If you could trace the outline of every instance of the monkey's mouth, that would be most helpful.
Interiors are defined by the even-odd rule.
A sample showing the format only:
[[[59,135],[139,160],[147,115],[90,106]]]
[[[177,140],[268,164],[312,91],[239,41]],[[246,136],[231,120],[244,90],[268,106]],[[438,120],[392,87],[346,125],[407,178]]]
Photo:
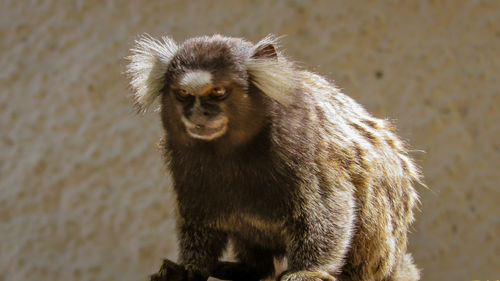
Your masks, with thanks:
[[[217,138],[221,136],[226,132],[228,120],[225,116],[211,120],[203,124],[196,124],[190,121],[183,116],[182,120],[186,128],[187,133],[192,137],[198,139],[209,141]]]

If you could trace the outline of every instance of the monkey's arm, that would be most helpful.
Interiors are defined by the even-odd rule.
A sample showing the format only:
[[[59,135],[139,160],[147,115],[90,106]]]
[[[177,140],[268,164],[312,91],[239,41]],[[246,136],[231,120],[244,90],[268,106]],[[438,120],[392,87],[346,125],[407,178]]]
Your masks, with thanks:
[[[305,203],[297,209],[290,220],[287,224],[288,242],[287,248],[288,270],[283,274],[279,280],[287,281],[290,280],[336,280],[334,275],[339,272],[344,262],[344,258],[350,244],[355,215],[354,212],[354,199],[351,191],[348,188],[344,191],[337,189],[329,194],[314,198],[309,197],[310,201]]]
[[[225,280],[250,281],[257,281],[261,279],[263,272],[256,264],[248,264],[244,262],[228,262],[218,261],[222,251],[226,244],[227,240],[226,234],[213,230],[202,227],[182,225],[178,228],[181,230],[180,241],[181,254],[180,261],[181,264],[177,264],[169,260],[164,261],[158,273],[151,276],[151,281],[206,281],[210,276]],[[272,257],[262,256],[253,258],[265,259],[270,257],[272,266]]]
[[[208,228],[196,223],[184,223],[179,225],[180,233],[180,264],[194,271],[198,271],[205,279],[209,277],[214,270],[221,255],[227,243],[227,235],[223,232]]]

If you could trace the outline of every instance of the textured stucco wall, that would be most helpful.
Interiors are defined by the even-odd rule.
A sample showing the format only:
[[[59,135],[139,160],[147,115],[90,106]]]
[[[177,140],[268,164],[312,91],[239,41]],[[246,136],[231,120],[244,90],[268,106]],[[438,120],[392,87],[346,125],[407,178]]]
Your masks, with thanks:
[[[123,60],[137,33],[168,34],[180,41],[194,35],[221,33],[257,40],[269,33],[289,35],[282,42],[288,54],[309,68],[330,78],[377,116],[394,119],[401,134],[415,149],[414,155],[423,169],[429,189],[420,188],[422,203],[410,241],[410,248],[426,280],[473,280],[500,279],[499,109],[500,105],[500,1],[315,1],[306,3],[299,1],[122,1],[3,1],[0,7],[0,280],[144,280],[146,275],[157,270],[162,257],[176,258],[176,242],[168,177],[155,145],[162,132],[157,115],[135,116],[129,100]]]

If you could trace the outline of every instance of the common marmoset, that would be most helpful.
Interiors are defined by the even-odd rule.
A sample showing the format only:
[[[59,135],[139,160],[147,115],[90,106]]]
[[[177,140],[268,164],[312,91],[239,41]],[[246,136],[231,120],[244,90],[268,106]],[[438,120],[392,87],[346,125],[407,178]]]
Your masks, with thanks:
[[[159,40],[146,36],[139,37],[130,57],[127,69],[136,103],[140,110],[146,110],[158,97],[161,105],[161,118],[165,134],[162,146],[173,179],[178,208],[178,226],[180,245],[179,265],[166,261],[159,273],[152,276],[151,280],[206,280],[209,276],[233,280],[258,280],[274,274],[273,258],[287,258],[288,269],[276,278],[284,280],[419,280],[419,274],[407,249],[407,231],[413,220],[413,209],[418,199],[412,184],[419,181],[419,172],[389,121],[372,117],[365,109],[321,76],[301,69],[284,57],[274,36],[269,36],[255,44],[243,39],[215,35],[192,38],[179,45],[166,36]],[[238,262],[222,262],[218,260],[231,239]]]

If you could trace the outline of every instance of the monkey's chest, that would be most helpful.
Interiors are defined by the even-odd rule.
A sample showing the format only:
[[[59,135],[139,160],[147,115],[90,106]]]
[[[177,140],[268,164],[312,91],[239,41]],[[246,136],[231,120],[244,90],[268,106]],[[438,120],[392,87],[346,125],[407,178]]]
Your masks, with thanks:
[[[194,220],[206,220],[210,222],[223,220],[228,225],[244,225],[258,227],[264,221],[278,221],[282,221],[288,212],[287,208],[290,204],[290,198],[291,182],[285,177],[275,172],[270,168],[262,167],[249,167],[233,165],[227,165],[220,169],[214,169],[214,166],[204,168],[192,173],[174,173],[174,180],[181,214],[185,219]]]
[[[178,200],[187,217],[194,218],[206,218],[212,221],[224,218],[232,222],[239,220],[243,221],[251,225],[259,225],[258,221],[267,220],[275,220],[283,217],[288,200],[285,194],[280,191],[279,183],[267,183],[259,182],[254,179],[242,179],[233,181],[222,180],[216,183],[210,180],[200,181],[196,184],[178,188]]]
[[[256,150],[257,152],[217,158],[204,155],[193,155],[188,158],[173,159],[171,165],[179,207],[180,214],[184,220],[216,228],[229,233],[252,236],[262,240],[277,236],[281,232],[280,226],[292,211],[293,192],[295,185],[292,173],[281,168],[285,166],[278,162],[271,154]]]
[[[212,226],[228,234],[233,237],[241,239],[245,241],[254,241],[252,242],[270,248],[274,248],[279,246],[283,243],[284,239],[283,235],[284,221],[274,220],[259,217],[247,214],[233,214],[227,217],[222,218],[216,222],[216,224]]]
[[[277,186],[265,184],[256,185],[255,180],[244,183],[239,181],[231,184],[220,185],[208,185],[206,181],[197,192],[192,192],[189,199],[185,193],[183,197],[179,196],[179,201],[182,217],[186,220],[210,228],[219,230],[229,234],[230,236],[253,242],[268,247],[276,247],[282,240],[282,231],[285,220],[285,209],[286,201],[283,195],[276,191],[271,191]]]

